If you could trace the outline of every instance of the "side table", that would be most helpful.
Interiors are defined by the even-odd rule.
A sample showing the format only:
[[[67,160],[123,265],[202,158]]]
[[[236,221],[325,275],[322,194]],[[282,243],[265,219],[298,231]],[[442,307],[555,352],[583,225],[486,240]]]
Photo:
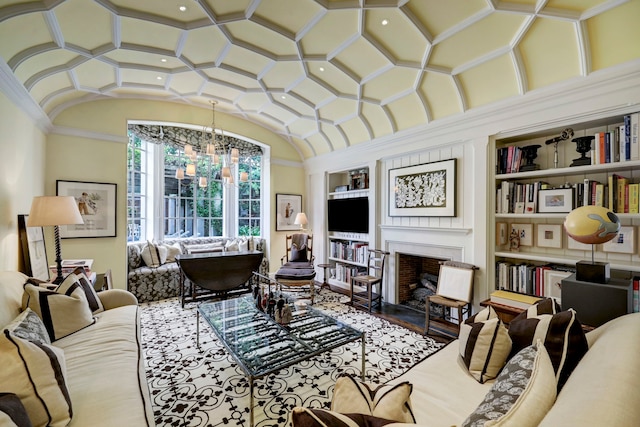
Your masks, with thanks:
[[[320,289],[324,289],[325,287],[330,289],[330,286],[328,282],[327,281],[327,272],[328,270],[331,266],[331,264],[325,264],[327,263],[323,264],[318,264],[318,267],[323,268],[324,272],[323,278],[323,282]]]

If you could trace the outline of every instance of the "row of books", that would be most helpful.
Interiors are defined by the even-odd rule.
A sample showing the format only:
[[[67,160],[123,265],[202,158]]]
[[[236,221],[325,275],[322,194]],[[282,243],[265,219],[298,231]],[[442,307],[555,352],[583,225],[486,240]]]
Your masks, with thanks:
[[[368,248],[368,244],[364,242],[351,242],[331,240],[330,245],[330,253],[332,258],[334,258],[364,264],[367,262]]]
[[[633,278],[633,303],[632,308],[633,312],[640,312],[640,276],[636,276],[634,277]]]
[[[558,277],[567,276],[575,272],[575,268],[567,266],[554,264],[540,265],[536,265],[528,263],[522,263],[514,264],[510,262],[502,261],[496,262],[496,288],[502,290],[511,291],[540,297],[547,296],[551,296],[554,294],[551,282],[555,281]]]
[[[539,190],[552,188],[550,184],[541,181],[530,183],[520,183],[512,181],[502,181],[500,186],[496,192],[496,213],[534,213],[538,212],[538,194]]]
[[[623,124],[612,130],[603,132],[596,132],[592,143],[591,160],[591,164],[599,164],[628,161],[633,160],[640,160],[639,137],[639,131],[640,113],[634,113],[629,115],[625,115]]]
[[[629,178],[616,174],[612,174],[607,178],[607,183],[603,183],[596,180],[590,180],[585,178],[583,183],[573,184],[576,190],[574,206],[578,207],[587,205],[604,206],[616,213],[640,213],[640,183],[632,183]]]
[[[351,266],[343,264],[336,263],[335,268],[335,279],[342,282],[349,283],[351,282],[351,278],[359,274],[363,274],[363,270],[359,267]]]
[[[591,147],[591,164],[600,164],[629,161],[640,160],[640,136],[639,132],[640,122],[640,112],[624,116],[622,124],[609,131],[595,132]],[[496,174],[506,174],[519,172],[524,160],[522,149],[517,146],[505,146],[497,149]]]

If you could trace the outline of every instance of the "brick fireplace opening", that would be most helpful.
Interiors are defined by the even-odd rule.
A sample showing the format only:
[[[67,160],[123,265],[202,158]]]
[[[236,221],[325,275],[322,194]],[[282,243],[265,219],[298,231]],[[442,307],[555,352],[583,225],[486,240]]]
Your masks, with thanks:
[[[434,294],[439,271],[440,263],[449,259],[402,253],[396,253],[397,259],[397,275],[398,303],[418,310],[425,311],[425,306],[424,299],[426,295]]]

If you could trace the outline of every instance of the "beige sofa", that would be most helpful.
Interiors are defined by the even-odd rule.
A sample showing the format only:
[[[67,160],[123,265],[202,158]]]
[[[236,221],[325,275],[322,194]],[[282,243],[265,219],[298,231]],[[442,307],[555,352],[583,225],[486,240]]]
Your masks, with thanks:
[[[633,313],[613,320],[586,334],[589,349],[572,373],[539,425],[543,427],[572,426],[593,427],[613,426],[618,427],[635,427],[640,425],[640,313]],[[429,427],[460,426],[482,401],[494,382],[490,380],[482,385],[469,375],[459,356],[459,341],[455,340],[433,356],[427,358],[391,383],[396,384],[407,381],[413,384],[411,403],[418,426]],[[415,425],[396,423],[388,426],[397,427]],[[509,422],[497,425],[520,427]]]
[[[127,291],[116,289],[97,293],[105,310],[95,315],[93,324],[51,343],[53,348],[63,350],[66,364],[66,381],[73,413],[70,426],[137,426],[153,426],[154,422],[141,352],[139,336],[140,331],[139,310],[135,297]],[[5,271],[0,273],[0,326],[4,327],[21,313],[23,300],[23,285],[28,277],[18,272]],[[0,384],[0,392],[10,392],[5,384]]]

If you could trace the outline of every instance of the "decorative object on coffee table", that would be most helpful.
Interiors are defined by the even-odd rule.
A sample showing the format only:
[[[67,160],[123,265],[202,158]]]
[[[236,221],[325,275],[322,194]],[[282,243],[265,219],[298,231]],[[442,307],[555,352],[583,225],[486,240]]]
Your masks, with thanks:
[[[573,160],[570,166],[576,166],[591,165],[591,159],[585,155],[591,150],[591,142],[596,136],[591,135],[589,136],[578,137],[571,140],[576,143],[576,151],[581,154],[581,157]]]
[[[538,170],[540,167],[539,165],[534,163],[534,161],[537,157],[537,151],[542,145],[534,144],[536,145],[530,145],[522,147],[523,153],[525,160],[525,165],[521,166],[520,169],[521,172]]]
[[[608,263],[602,262],[595,262],[594,255],[594,245],[605,243],[613,239],[617,235],[620,230],[621,226],[619,218],[613,212],[606,208],[597,206],[583,206],[571,211],[567,216],[564,223],[564,227],[569,237],[579,242],[592,245],[592,254],[591,261],[580,261],[576,263],[576,279],[580,281],[602,283],[608,283],[610,276],[610,268]]]

